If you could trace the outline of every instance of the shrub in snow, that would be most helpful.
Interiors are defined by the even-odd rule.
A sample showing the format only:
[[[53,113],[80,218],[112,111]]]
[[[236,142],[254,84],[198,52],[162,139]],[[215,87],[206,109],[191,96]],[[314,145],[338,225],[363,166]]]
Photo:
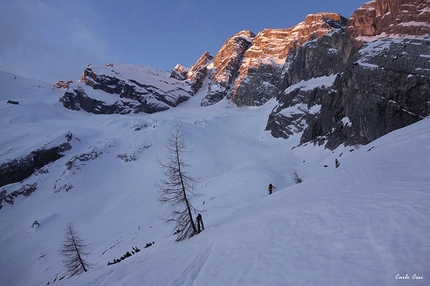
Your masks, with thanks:
[[[147,248],[153,245],[155,242],[149,242],[148,244],[147,242],[144,248]]]
[[[111,262],[108,262],[107,265],[109,266],[120,262],[133,255],[138,252],[140,252],[140,249],[136,247],[132,247],[133,251],[130,253],[128,250],[123,256],[122,255],[120,259],[115,259]]]

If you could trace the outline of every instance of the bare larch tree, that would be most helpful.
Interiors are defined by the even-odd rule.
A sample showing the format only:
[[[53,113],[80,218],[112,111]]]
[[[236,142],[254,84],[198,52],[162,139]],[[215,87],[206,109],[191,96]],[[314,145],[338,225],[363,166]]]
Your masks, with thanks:
[[[181,125],[174,130],[165,145],[168,151],[167,156],[168,160],[166,164],[157,158],[157,162],[164,171],[164,178],[154,184],[158,190],[159,200],[162,204],[166,204],[171,214],[165,221],[176,223],[177,237],[176,242],[193,236],[198,233],[193,217],[198,211],[192,204],[193,200],[201,194],[195,194],[194,189],[197,179],[187,174],[186,169],[189,165],[184,162],[183,158],[185,153],[190,152],[186,147],[184,136]]]
[[[60,252],[63,257],[63,263],[66,268],[69,277],[80,274],[88,271],[91,267],[93,265],[84,258],[90,254],[90,253],[86,251],[88,247],[83,241],[80,237],[73,224],[70,223],[65,227],[64,238],[60,251]]]

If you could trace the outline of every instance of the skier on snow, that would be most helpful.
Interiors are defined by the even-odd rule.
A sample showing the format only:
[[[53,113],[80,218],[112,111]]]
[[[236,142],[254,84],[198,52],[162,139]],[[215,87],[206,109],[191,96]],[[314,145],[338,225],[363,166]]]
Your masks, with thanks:
[[[269,195],[273,194],[272,193],[272,190],[275,189],[275,185],[274,187],[271,182],[268,187]]]

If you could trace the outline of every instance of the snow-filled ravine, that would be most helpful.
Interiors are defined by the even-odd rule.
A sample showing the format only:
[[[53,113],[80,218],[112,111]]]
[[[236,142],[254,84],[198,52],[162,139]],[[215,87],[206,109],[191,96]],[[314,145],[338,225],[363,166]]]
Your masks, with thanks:
[[[298,147],[300,133],[287,140],[271,138],[270,132],[264,131],[268,116],[277,103],[273,100],[260,107],[238,108],[226,99],[210,107],[201,107],[202,92],[174,109],[154,114],[116,115],[97,115],[65,109],[58,100],[65,90],[52,89],[52,84],[22,78],[6,73],[0,73],[0,164],[25,156],[31,151],[62,140],[69,133],[72,149],[64,152],[65,156],[46,166],[24,181],[0,187],[0,192],[10,193],[27,184],[37,184],[37,190],[28,197],[16,197],[13,205],[4,204],[0,211],[0,285],[149,285],[430,285],[430,118],[391,133],[365,146],[341,147],[332,151],[310,144]],[[165,160],[166,150],[164,143],[177,125],[182,125],[189,152],[184,159],[190,165],[188,172],[199,179],[195,190],[204,196],[193,202],[203,216],[205,231],[183,242],[175,242],[174,227],[161,221],[169,211],[157,202],[157,191],[154,185],[163,175],[156,161],[157,157]],[[65,272],[59,252],[65,228],[68,222],[73,223],[80,236],[89,245],[90,255],[86,258],[95,265],[90,271],[71,278],[64,278]],[[114,265],[106,265],[134,248],[142,250]],[[302,180],[302,184],[296,184],[292,175],[295,170]],[[276,188],[270,197],[267,191],[268,183],[273,183]],[[335,168],[335,158],[341,164]],[[20,103],[11,105],[9,99]]]

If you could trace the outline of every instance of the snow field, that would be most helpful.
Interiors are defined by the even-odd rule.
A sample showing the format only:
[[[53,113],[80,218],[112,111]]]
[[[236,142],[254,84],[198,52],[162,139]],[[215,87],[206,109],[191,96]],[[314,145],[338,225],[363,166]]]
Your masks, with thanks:
[[[29,198],[18,197],[13,205],[6,205],[0,211],[0,276],[4,285],[44,285],[64,273],[58,253],[66,223],[72,221],[84,241],[90,243],[91,256],[87,259],[97,265],[90,272],[53,284],[55,285],[426,285],[430,276],[430,192],[430,149],[429,118],[391,133],[359,149],[343,146],[331,152],[310,144],[298,147],[299,135],[288,140],[272,138],[264,129],[268,115],[276,103],[271,100],[262,107],[236,108],[226,100],[214,106],[201,108],[199,94],[177,108],[152,115],[104,116],[66,110],[57,102],[59,95],[56,91],[35,98],[18,88],[13,97],[26,104],[15,106],[6,103],[9,96],[0,94],[0,112],[3,133],[9,135],[1,139],[0,162],[47,143],[68,133],[73,133],[72,149],[62,158],[42,169],[48,172],[35,175],[25,180],[24,184],[37,182],[39,188]],[[158,203],[154,182],[161,178],[162,172],[155,163],[157,157],[163,160],[166,153],[164,143],[173,129],[182,124],[189,153],[184,160],[189,164],[188,173],[200,178],[195,190],[205,195],[193,203],[201,210],[206,229],[201,234],[179,243],[174,242],[173,227],[161,221],[169,212]],[[132,250],[135,245],[142,251],[117,264],[108,266],[108,262]],[[76,160],[69,170],[65,164],[81,154],[93,154],[92,160]],[[23,116],[32,112],[37,115],[10,121],[19,107]],[[304,181],[296,185],[291,174],[295,170]],[[267,195],[267,186],[270,182],[277,186],[272,196]],[[17,183],[1,188],[9,192],[18,189],[21,184]],[[39,112],[39,100],[50,112]],[[397,274],[411,276],[409,280],[395,279]],[[30,228],[35,219],[41,224],[38,228]],[[155,245],[144,249],[145,243],[153,241]],[[335,157],[340,161],[340,168],[334,166]],[[73,185],[69,192],[59,187]],[[411,280],[414,273],[424,278]]]

